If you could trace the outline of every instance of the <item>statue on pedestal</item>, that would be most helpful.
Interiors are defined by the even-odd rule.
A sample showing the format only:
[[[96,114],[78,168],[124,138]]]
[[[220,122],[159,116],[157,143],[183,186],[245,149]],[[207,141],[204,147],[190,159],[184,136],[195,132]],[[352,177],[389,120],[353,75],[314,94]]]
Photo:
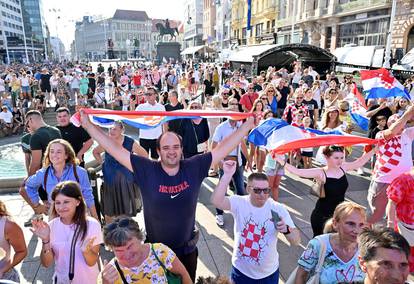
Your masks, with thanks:
[[[173,38],[176,39],[176,35],[180,35],[179,34],[178,28],[171,28],[170,25],[169,21],[167,18],[165,21],[165,27],[162,23],[158,23],[155,25],[157,29],[159,32],[159,34],[157,38],[159,41],[165,35],[170,35],[170,40],[171,42]]]

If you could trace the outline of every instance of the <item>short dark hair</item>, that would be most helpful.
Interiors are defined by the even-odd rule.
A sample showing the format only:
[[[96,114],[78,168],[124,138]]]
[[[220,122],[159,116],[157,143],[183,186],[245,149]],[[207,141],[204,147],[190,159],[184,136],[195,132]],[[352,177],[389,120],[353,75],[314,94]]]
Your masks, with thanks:
[[[253,180],[264,181],[268,181],[268,178],[266,174],[257,172],[253,172],[255,173],[251,173],[248,177],[247,180],[248,182],[252,182]]]
[[[67,113],[70,115],[70,112],[68,108],[66,107],[59,107],[56,111],[56,113],[66,112]]]
[[[167,131],[163,133],[158,137],[158,139],[156,141],[156,149],[160,150],[160,142],[163,137],[164,136],[169,133],[171,133],[175,135],[176,135],[176,136],[179,140],[180,145],[181,149],[183,147],[182,138],[180,135],[173,131]]]
[[[147,90],[147,94],[148,92],[149,91],[151,90],[154,91],[155,94],[158,95],[158,92],[156,88],[154,87],[148,87]]]
[[[103,228],[103,232],[104,240],[105,245],[112,247],[118,247],[123,246],[130,240],[134,237],[141,241],[144,241],[144,235],[138,223],[130,217],[120,216],[115,218],[112,223],[108,224]],[[125,226],[119,226],[119,223],[126,221],[127,225]]]
[[[40,111],[36,110],[31,110],[27,112],[25,118],[27,119],[32,116],[37,116],[42,117],[42,113],[41,115]]]
[[[369,261],[373,259],[376,255],[376,250],[379,248],[393,249],[404,253],[408,259],[410,252],[410,248],[409,244],[405,238],[397,232],[396,233],[393,229],[381,226],[375,226],[371,229],[364,229],[362,233],[358,237],[358,244],[361,258],[365,261]]]

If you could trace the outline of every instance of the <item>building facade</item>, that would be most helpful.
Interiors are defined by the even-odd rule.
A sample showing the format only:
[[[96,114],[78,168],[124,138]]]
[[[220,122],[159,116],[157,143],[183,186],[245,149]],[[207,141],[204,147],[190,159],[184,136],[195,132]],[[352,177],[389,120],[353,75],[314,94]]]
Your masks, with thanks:
[[[202,45],[203,43],[203,0],[185,0],[184,7],[184,44],[183,49],[185,48]]]
[[[216,36],[215,41],[215,45],[218,50],[226,49],[230,48],[231,40],[231,25],[232,9],[232,5],[231,0],[216,0],[215,4],[216,8],[216,17],[215,32]]]
[[[406,0],[398,0],[396,7],[396,13],[394,21],[392,36],[392,46],[393,50],[401,49],[406,52],[414,48],[414,1]]]
[[[75,45],[73,49],[76,53],[74,57],[80,60],[100,60],[108,57],[108,40],[112,40],[113,44],[113,54],[115,58],[124,59],[143,56],[147,58],[151,58],[151,38],[152,22],[144,11],[121,10],[117,9],[112,18],[106,19],[95,19],[88,17],[84,17],[82,21],[76,23],[75,34]]]
[[[48,52],[47,43],[48,45],[48,38],[46,24],[43,12],[43,4],[41,0],[20,0],[21,2],[22,13],[24,25],[24,29],[26,40],[26,45],[29,51],[29,62],[34,62],[32,61],[38,62],[48,57],[44,54]]]
[[[0,1],[0,21],[1,25],[0,36],[1,36],[0,41],[1,50],[0,52],[3,62],[25,62],[28,55],[26,57],[26,51],[24,42],[25,38],[22,12],[20,0],[9,0],[5,1]]]
[[[50,37],[51,53],[51,57],[50,59],[54,61],[60,62],[66,59],[65,48],[65,47],[61,39],[57,37],[52,37],[54,36]]]
[[[202,39],[204,44],[207,45],[212,46],[215,41],[216,37],[216,32],[215,28],[216,24],[216,0],[203,0],[203,35]]]
[[[307,43],[331,50],[332,51],[338,47],[342,47],[348,44],[365,45],[385,45],[387,33],[389,26],[391,7],[391,0],[308,0],[300,1],[290,0],[286,1],[278,0],[279,15],[276,22],[277,34],[277,43],[287,43],[296,42]]]
[[[247,24],[248,24],[247,20],[248,8],[247,1],[243,0],[238,0],[236,1],[232,1],[232,13],[231,11],[232,18],[231,22],[232,32],[232,39],[237,41],[241,45],[252,45],[256,44],[269,43],[273,42],[273,34],[275,30],[275,23],[279,11],[278,6],[278,2],[283,2],[285,1],[273,0],[251,0],[251,11],[250,30],[248,30]]]

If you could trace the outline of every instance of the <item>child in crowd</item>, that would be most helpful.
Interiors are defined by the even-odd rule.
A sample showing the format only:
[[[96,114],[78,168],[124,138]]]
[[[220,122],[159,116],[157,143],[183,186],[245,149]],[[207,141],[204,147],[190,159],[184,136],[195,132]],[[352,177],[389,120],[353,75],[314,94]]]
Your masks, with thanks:
[[[312,165],[313,149],[312,147],[308,148],[301,148],[301,154],[303,161],[305,170],[306,169],[311,168]],[[303,121],[303,126],[304,128],[308,128],[311,126],[311,122],[312,122],[310,117],[304,117],[302,121]]]

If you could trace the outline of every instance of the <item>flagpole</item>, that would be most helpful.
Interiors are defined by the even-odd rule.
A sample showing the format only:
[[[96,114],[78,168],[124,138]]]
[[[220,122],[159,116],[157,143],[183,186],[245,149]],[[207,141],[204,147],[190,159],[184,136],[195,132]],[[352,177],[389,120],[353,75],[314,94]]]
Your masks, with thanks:
[[[383,66],[385,68],[390,68],[391,52],[392,33],[393,29],[394,21],[396,10],[396,0],[393,0],[392,2],[391,13],[390,19],[389,30],[387,34],[387,41],[386,45],[385,56]]]

